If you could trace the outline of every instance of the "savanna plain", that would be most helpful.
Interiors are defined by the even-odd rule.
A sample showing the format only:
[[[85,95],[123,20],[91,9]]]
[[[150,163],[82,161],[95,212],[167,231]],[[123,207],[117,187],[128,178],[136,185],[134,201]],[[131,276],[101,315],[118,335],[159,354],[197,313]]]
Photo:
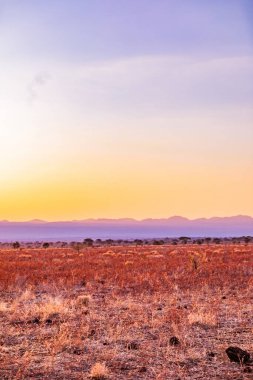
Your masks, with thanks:
[[[231,362],[226,353],[228,346],[237,346],[253,354],[253,244],[223,244],[190,244],[133,246],[135,245],[80,247],[52,247],[46,248],[26,247],[15,249],[3,246],[0,251],[0,379],[53,379],[168,380],[195,380],[199,379],[246,380],[253,379],[253,368],[251,364]]]

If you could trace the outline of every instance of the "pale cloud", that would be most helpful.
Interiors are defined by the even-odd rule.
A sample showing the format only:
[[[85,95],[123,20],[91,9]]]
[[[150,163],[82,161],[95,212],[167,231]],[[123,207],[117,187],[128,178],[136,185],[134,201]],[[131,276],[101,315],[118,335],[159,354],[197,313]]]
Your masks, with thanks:
[[[45,86],[51,78],[51,75],[47,72],[46,72],[43,71],[36,74],[31,81],[27,86],[28,96],[28,102],[31,103],[32,103],[38,98],[39,94],[40,87]]]

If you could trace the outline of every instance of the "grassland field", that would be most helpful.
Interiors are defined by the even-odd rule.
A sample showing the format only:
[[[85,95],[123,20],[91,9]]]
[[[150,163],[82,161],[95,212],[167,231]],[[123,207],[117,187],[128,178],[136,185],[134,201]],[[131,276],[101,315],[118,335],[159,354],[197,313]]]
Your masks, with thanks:
[[[196,245],[186,245],[85,247],[77,251],[72,248],[1,248],[0,253],[0,380],[33,379],[67,380],[88,379],[133,380],[193,380],[213,379],[226,380],[253,380],[253,366],[230,362],[225,351],[228,346],[238,346],[253,354],[253,244],[212,244]]]

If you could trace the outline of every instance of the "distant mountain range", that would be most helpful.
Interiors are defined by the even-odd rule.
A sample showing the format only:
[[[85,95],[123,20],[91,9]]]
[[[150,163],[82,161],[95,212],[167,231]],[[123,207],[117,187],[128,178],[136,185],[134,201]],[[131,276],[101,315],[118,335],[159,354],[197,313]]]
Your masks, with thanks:
[[[141,221],[129,218],[119,219],[92,219],[65,221],[49,222],[37,219],[25,222],[11,222],[4,220],[0,222],[0,241],[11,241],[15,240],[26,241],[80,241],[87,237],[105,239],[109,238],[114,239],[156,238],[187,236],[192,237],[226,237],[248,235],[253,235],[253,218],[248,216],[237,215],[239,216],[225,217],[202,218],[191,220],[180,216],[176,216],[160,219],[145,219]]]

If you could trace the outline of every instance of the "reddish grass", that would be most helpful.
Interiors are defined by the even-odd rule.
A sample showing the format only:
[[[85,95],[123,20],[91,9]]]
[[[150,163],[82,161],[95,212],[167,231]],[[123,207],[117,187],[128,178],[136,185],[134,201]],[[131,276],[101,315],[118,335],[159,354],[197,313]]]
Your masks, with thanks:
[[[233,245],[139,246],[97,247],[85,248],[78,252],[69,248],[0,250],[0,379],[82,379],[95,378],[96,373],[101,371],[101,378],[116,379],[182,379],[252,379],[251,367],[246,369],[228,361],[224,350],[230,345],[237,345],[252,353],[253,313],[253,245]],[[181,345],[171,346],[169,341],[172,336],[178,336]]]

